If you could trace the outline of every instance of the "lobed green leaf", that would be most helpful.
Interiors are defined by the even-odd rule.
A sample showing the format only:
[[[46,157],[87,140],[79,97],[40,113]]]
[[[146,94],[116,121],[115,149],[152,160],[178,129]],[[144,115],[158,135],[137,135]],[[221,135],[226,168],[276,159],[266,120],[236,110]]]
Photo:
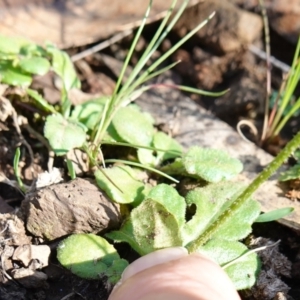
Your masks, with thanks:
[[[242,171],[243,167],[242,163],[237,159],[230,157],[225,151],[213,149],[204,148],[196,147],[191,147],[188,151],[183,157],[182,162],[186,170],[189,174],[198,176],[203,179],[209,182],[218,182],[224,180],[229,180],[238,174]]]
[[[279,179],[277,180],[282,181],[286,181],[290,180],[299,179],[300,177],[300,164],[296,164],[288,170],[280,174]]]
[[[199,252],[203,253],[211,258],[224,268],[225,271],[232,281],[235,286],[237,290],[247,289],[254,285],[260,269],[260,261],[256,253],[254,252],[247,254],[249,250],[248,250],[246,246],[239,242],[229,241],[222,239],[213,239],[206,243],[203,247],[199,248]]]
[[[152,150],[143,148],[139,148],[137,151],[137,156],[140,163],[144,165],[152,166],[156,166],[157,164],[157,158],[154,154],[154,151]]]
[[[185,245],[202,235],[211,224],[217,222],[219,217],[224,213],[232,202],[236,200],[244,188],[243,184],[236,182],[218,182],[201,188],[197,188],[189,192],[186,197],[187,206],[196,205],[196,211],[191,220],[187,222],[183,230],[183,236]],[[219,237],[234,241],[246,237],[251,231],[251,226],[260,213],[260,209],[259,205],[256,201],[250,200],[223,225],[219,228],[213,237],[215,238]]]
[[[165,152],[159,151],[157,151],[157,156],[159,160],[160,161],[164,161],[169,159],[173,159],[181,156],[183,151],[183,147],[174,139],[163,132],[159,131],[154,134],[153,141],[154,148],[165,150]]]
[[[31,43],[27,40],[23,38],[19,37],[12,37],[1,35],[0,36],[0,53],[9,54],[19,54],[21,47],[27,44],[29,44]]]
[[[31,57],[33,56],[38,57],[43,57],[47,58],[48,56],[47,51],[42,47],[36,44],[33,44],[29,43],[31,44],[22,45],[20,49],[20,54],[24,56]]]
[[[120,230],[111,232],[106,235],[109,238],[119,242],[125,242],[129,243],[131,247],[141,255],[144,255],[159,249],[177,246],[182,246],[182,240],[180,236],[180,227],[175,216],[163,205],[151,199],[146,199],[137,207],[133,209],[128,219],[125,221]]]
[[[148,199],[149,198],[160,203],[165,206],[170,213],[175,217],[178,223],[180,228],[184,226],[185,223],[186,205],[185,199],[178,194],[177,190],[172,187],[172,186],[165,184],[160,184],[155,187],[151,189],[148,195]]]
[[[100,119],[102,112],[103,112],[106,101],[109,101],[109,97],[104,96],[99,98],[90,100],[85,102],[82,104],[76,106],[72,112],[71,117],[71,119],[79,121],[92,131],[97,125],[98,127]]]
[[[57,113],[54,107],[51,105],[36,91],[28,88],[29,89],[26,89],[27,94],[36,101],[36,103],[42,107],[45,111],[53,113]]]
[[[292,207],[287,207],[285,208],[278,209],[259,215],[258,218],[254,221],[258,223],[274,221],[284,217],[294,211],[294,208]]]
[[[48,45],[47,48],[48,53],[52,56],[52,66],[55,73],[61,77],[65,90],[68,91],[72,89],[73,88],[80,88],[80,82],[75,71],[74,66],[68,54],[67,53],[56,48],[54,46]]]

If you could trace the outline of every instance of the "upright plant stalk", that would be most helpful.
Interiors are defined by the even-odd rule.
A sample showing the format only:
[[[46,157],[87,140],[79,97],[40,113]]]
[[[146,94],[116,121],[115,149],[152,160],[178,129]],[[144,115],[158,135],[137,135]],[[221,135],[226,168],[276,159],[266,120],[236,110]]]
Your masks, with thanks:
[[[269,136],[271,136],[271,137],[275,135],[275,130],[278,134],[279,131],[277,129],[279,123],[284,111],[288,104],[292,96],[299,81],[300,75],[300,63],[299,59],[300,49],[300,39],[299,37],[291,69],[286,83],[286,87],[283,92],[283,98],[281,102],[271,127]]]
[[[214,11],[212,14],[208,16],[208,18],[203,21],[195,28],[191,31],[184,37],[180,40],[170,49],[165,53],[158,59],[143,73],[141,75],[138,79],[131,87],[131,89],[129,89],[128,93],[130,93],[138,86],[145,82],[145,79],[163,62],[182,45],[189,39],[198,31],[203,27],[214,17],[215,13]]]
[[[278,135],[279,133],[285,125],[289,119],[297,112],[295,111],[299,110],[300,106],[300,98],[298,98],[296,102],[284,118],[283,118],[274,131],[274,136]]]
[[[244,191],[228,208],[219,218],[219,219],[208,227],[204,234],[200,236],[195,240],[189,244],[188,244],[187,248],[190,253],[196,251],[208,241],[226,221],[232,217],[248,200],[252,195],[260,186],[263,183],[269,178],[300,145],[300,130],[297,134],[274,159],[253,181]]]
[[[269,24],[265,5],[264,0],[259,0],[259,2],[261,9],[264,26],[265,43],[266,55],[266,64],[267,68],[266,79],[266,94],[264,112],[264,120],[262,133],[261,137],[261,141],[264,141],[266,137],[267,133],[268,126],[269,110],[269,99],[271,92],[271,68],[270,55],[271,57],[270,41]]]
[[[119,98],[119,90],[127,67],[129,63],[131,57],[135,49],[137,43],[141,35],[142,31],[149,16],[152,5],[153,0],[150,0],[149,4],[141,24],[135,36],[128,53],[127,55],[120,74],[117,81],[113,94],[109,102],[107,110],[106,115],[103,115],[104,120],[103,124],[101,121],[101,126],[98,130],[97,136],[97,140],[93,141],[98,145],[101,141],[112,119],[113,115],[114,111],[115,113],[117,103]]]
[[[120,92],[126,91],[133,81],[135,80],[139,73],[145,65],[150,58],[154,52],[158,47],[160,43],[157,43],[157,40],[160,40],[159,37],[164,29],[169,18],[171,14],[175,7],[177,0],[173,0],[167,14],[164,18],[162,22],[143,54],[139,60],[139,61],[133,70],[130,75]]]
[[[104,134],[112,119],[114,114],[119,107],[126,98],[130,97],[131,93],[140,85],[140,81],[137,80],[138,84],[134,84],[134,80],[135,81],[138,74],[161,43],[163,39],[171,29],[182,13],[186,6],[190,0],[185,0],[179,9],[179,10],[165,31],[161,34],[176,4],[177,0],[173,0],[168,12],[150,43],[141,58],[124,85],[121,89],[119,89],[126,69],[137,42],[145,25],[145,23],[149,15],[152,4],[152,0],[150,1],[148,8],[143,21],[139,28],[125,61],[115,89],[112,98],[110,102],[109,108],[105,117],[105,121],[99,131],[98,137],[97,144],[102,140]],[[134,88],[130,89],[129,86],[133,83]]]
[[[121,73],[119,77],[113,94],[110,100],[106,114],[102,114],[104,121],[99,128],[97,133],[97,137],[94,141],[97,146],[100,145],[104,135],[116,112],[121,106],[126,105],[134,92],[140,86],[150,77],[152,72],[177,49],[208,22],[213,17],[214,13],[213,13],[205,20],[178,42],[157,60],[143,73],[138,77],[138,75],[149,59],[164,39],[166,35],[170,32],[174,25],[180,17],[190,0],[184,0],[182,4],[168,26],[166,26],[168,20],[176,4],[177,0],[173,0],[170,8],[158,30],[151,41],[149,45],[146,49],[140,60],[131,73],[131,74],[124,84],[122,88],[120,88],[123,77],[128,64],[146,21],[148,17],[153,0],[150,1],[147,11],[135,37],[124,63]],[[146,90],[150,87],[142,87]]]
[[[284,73],[282,84],[281,82],[280,88],[278,93],[273,107],[270,114],[268,122],[268,128],[271,128],[272,125],[278,108],[280,97],[285,89],[286,88],[287,80],[289,77],[290,72],[285,74]],[[271,132],[267,132],[268,136],[264,137],[267,138],[271,135]]]

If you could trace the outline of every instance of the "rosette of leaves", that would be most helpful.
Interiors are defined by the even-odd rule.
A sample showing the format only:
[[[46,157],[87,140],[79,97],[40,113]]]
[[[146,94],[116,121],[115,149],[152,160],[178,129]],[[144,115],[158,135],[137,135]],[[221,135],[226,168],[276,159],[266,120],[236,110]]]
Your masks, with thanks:
[[[232,279],[238,289],[243,289],[253,285],[260,265],[257,255],[253,253],[246,255],[247,247],[239,242],[251,232],[251,226],[260,214],[259,203],[251,199],[232,214],[230,208],[244,188],[242,184],[224,180],[224,178],[230,178],[241,170],[241,163],[222,152],[209,149],[204,150],[208,158],[210,153],[215,156],[215,160],[201,161],[197,160],[200,148],[192,148],[192,152],[189,151],[183,155],[182,162],[187,156],[188,166],[191,167],[191,161],[195,162],[197,170],[203,164],[201,176],[194,173],[202,183],[204,178],[211,178],[212,183],[206,180],[206,184],[187,193],[184,199],[175,188],[165,184],[159,184],[152,188],[147,187],[139,180],[135,170],[124,166],[117,166],[111,169],[106,169],[107,175],[115,180],[115,185],[106,180],[106,186],[100,182],[105,182],[105,178],[101,172],[96,173],[97,183],[116,202],[134,207],[119,230],[108,233],[106,237],[116,242],[127,242],[140,256],[162,248],[178,246],[190,247],[196,239],[205,234],[214,223],[217,228],[207,241],[192,251],[204,251],[221,265]],[[220,222],[226,213],[227,215],[226,222]],[[195,153],[195,160],[191,159],[191,153]],[[208,165],[215,166],[212,172]],[[228,167],[230,161],[232,165],[232,169]],[[187,172],[184,167],[183,174]],[[127,173],[127,177],[123,173]]]
[[[204,234],[214,223],[218,228],[208,240],[194,251],[204,252],[215,260],[222,266],[226,265],[237,259],[237,263],[232,263],[225,270],[233,281],[237,289],[244,289],[253,285],[260,266],[259,260],[255,252],[245,256],[248,250],[246,246],[239,242],[251,232],[251,226],[260,214],[260,207],[257,201],[250,199],[237,211],[218,227],[218,221],[223,218],[224,214],[230,214],[230,205],[237,199],[244,187],[239,183],[225,181],[225,182],[212,183],[188,192],[185,199],[171,186],[164,184],[160,184],[150,190],[145,200],[138,206],[132,210],[130,215],[125,221],[120,229],[105,236],[115,241],[129,243],[134,250],[143,255],[162,248],[177,246],[189,247],[198,237]],[[185,220],[187,215],[190,220]]]
[[[19,38],[0,36],[0,81],[7,84],[24,88],[28,95],[34,100],[36,105],[43,109],[50,114],[46,119],[44,133],[56,155],[64,155],[71,149],[83,146],[86,140],[86,129],[84,125],[74,120],[69,119],[71,107],[71,103],[68,98],[68,93],[71,89],[80,87],[80,82],[77,76],[73,65],[67,53],[58,49],[49,43],[43,47],[35,44],[25,39]],[[60,78],[62,83],[61,96],[61,102],[57,110],[51,105],[36,91],[29,88],[34,75],[44,75],[51,70]]]
[[[237,289],[244,289],[253,286],[260,264],[256,253],[248,251],[247,247],[240,242],[251,232],[251,224],[257,220],[260,213],[259,204],[249,196],[239,197],[245,187],[239,183],[229,181],[242,170],[242,163],[222,151],[193,147],[184,154],[180,145],[168,136],[155,130],[152,118],[139,110],[138,106],[130,105],[139,94],[154,86],[144,86],[146,81],[171,68],[175,63],[157,71],[157,67],[193,34],[205,24],[207,20],[188,34],[172,48],[143,72],[147,62],[181,14],[189,1],[185,0],[169,23],[169,18],[176,4],[174,0],[164,20],[146,50],[126,81],[122,82],[125,71],[149,13],[150,6],[132,44],[120,75],[114,92],[111,97],[93,100],[76,107],[71,115],[71,119],[81,123],[87,128],[89,137],[98,150],[102,144],[111,143],[138,148],[135,161],[125,163],[145,168],[151,171],[156,167],[157,171],[181,177],[189,176],[202,183],[202,186],[187,193],[184,199],[174,187],[162,183],[152,188],[146,185],[133,168],[119,164],[109,168],[96,170],[95,175],[98,186],[106,192],[112,200],[126,207],[129,213],[119,230],[108,233],[105,237],[116,242],[126,242],[141,255],[163,248],[177,246],[184,246],[191,252],[205,252],[222,266],[233,281]],[[60,259],[61,263],[72,269],[77,262],[73,248],[59,247],[60,256],[73,258],[67,262]],[[77,275],[91,278],[89,274],[79,271]],[[92,261],[94,254],[83,257],[87,261]],[[185,90],[193,91],[184,87],[176,87]],[[117,160],[106,160],[106,162],[117,162]],[[105,238],[97,237],[106,242]]]

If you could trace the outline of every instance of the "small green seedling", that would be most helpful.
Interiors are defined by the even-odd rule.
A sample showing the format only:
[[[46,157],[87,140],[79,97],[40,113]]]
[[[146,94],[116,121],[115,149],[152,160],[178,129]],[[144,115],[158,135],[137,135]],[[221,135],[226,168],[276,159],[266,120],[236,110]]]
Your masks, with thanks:
[[[24,39],[0,36],[0,78],[1,82],[14,86],[18,86],[24,88],[29,96],[34,100],[36,105],[51,114],[46,118],[45,131],[45,136],[49,141],[54,151],[58,155],[64,155],[71,149],[83,146],[86,139],[86,128],[81,124],[75,120],[69,120],[71,107],[71,103],[68,97],[68,92],[74,88],[80,88],[80,82],[77,76],[73,65],[67,53],[58,49],[49,43],[44,48]],[[29,88],[34,75],[44,75],[51,69],[60,79],[62,83],[61,96],[61,101],[58,111],[51,105],[36,91]]]
[[[283,82],[280,90],[275,101],[269,120],[269,124],[266,136],[266,141],[272,141],[272,139],[278,135],[291,117],[296,115],[299,113],[300,103],[300,97],[295,99],[294,95],[299,82],[300,76],[300,39],[299,37],[292,64],[291,69],[287,77]]]
[[[66,158],[66,162],[69,175],[70,176],[72,180],[76,178],[76,172],[74,168],[73,162],[71,160],[67,159]]]
[[[19,167],[20,155],[20,150],[19,146],[16,150],[13,163],[14,173],[17,180],[18,185],[22,192],[26,192],[26,189],[21,178],[20,173]]]

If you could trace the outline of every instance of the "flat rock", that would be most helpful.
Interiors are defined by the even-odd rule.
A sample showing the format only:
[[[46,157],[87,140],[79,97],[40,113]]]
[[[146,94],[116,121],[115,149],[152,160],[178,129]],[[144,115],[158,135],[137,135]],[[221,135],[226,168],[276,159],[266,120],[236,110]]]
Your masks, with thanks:
[[[153,90],[142,95],[137,102],[144,110],[152,114],[158,124],[172,124],[172,128],[175,129],[174,136],[185,148],[197,145],[198,146],[225,150],[233,157],[240,159],[244,165],[244,170],[238,179],[247,182],[249,182],[255,178],[262,169],[272,161],[273,157],[252,143],[244,141],[233,128],[218,119],[191,100],[175,90],[165,90],[159,89],[159,91]],[[266,212],[285,207],[294,207],[294,212],[286,217],[278,221],[294,229],[300,230],[300,203],[297,201],[292,201],[284,196],[285,194],[284,186],[278,186],[278,172],[261,186],[253,196],[260,202],[262,211]],[[179,116],[174,119],[174,108],[179,109]]]
[[[1,34],[11,36],[22,36],[41,44],[48,40],[63,48],[82,45],[96,41],[94,40],[104,39],[119,31],[133,28],[137,26],[136,22],[141,20],[149,4],[149,0],[133,0],[129,1],[117,0],[105,0],[65,1],[45,0],[41,1],[37,0],[0,0],[0,12],[1,16],[0,29]],[[169,8],[173,0],[154,0],[151,15],[152,20],[157,18],[158,15]],[[201,1],[199,0],[193,0],[192,2]]]
[[[0,31],[3,35],[25,37],[39,44],[44,44],[45,40],[50,41],[60,47],[64,48],[83,45],[107,38],[115,33],[138,27],[148,7],[149,0],[133,0],[129,1],[119,0],[105,0],[65,1],[45,0],[41,1],[33,0],[0,0],[0,12],[1,16]],[[192,29],[202,21],[208,17],[211,12],[216,11],[217,15],[207,28],[200,34],[203,39],[215,45],[224,51],[230,51],[239,47],[244,43],[252,42],[260,33],[262,26],[262,22],[260,16],[239,9],[227,1],[211,0],[190,0],[189,4],[192,8],[185,11],[177,28],[188,30]],[[153,0],[152,8],[147,22],[150,23],[162,18],[171,5],[172,0]],[[183,2],[178,0],[177,7]]]

